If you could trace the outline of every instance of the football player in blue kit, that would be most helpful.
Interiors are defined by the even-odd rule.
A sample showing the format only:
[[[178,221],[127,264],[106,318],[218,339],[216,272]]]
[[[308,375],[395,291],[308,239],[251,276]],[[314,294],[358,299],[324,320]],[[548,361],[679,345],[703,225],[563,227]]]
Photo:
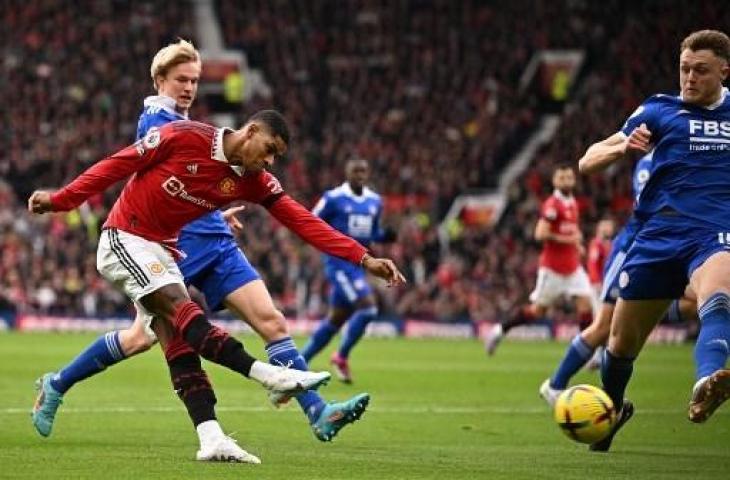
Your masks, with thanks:
[[[306,371],[308,367],[291,338],[285,318],[275,305],[264,283],[238,246],[229,225],[235,229],[242,227],[233,214],[241,209],[235,207],[224,212],[214,211],[186,225],[180,233],[177,244],[183,258],[177,262],[187,284],[195,286],[204,296],[209,308],[214,311],[225,308],[248,323],[265,342],[270,363]],[[32,415],[33,423],[41,435],[48,436],[63,395],[75,384],[127,358],[150,349],[156,342],[155,335],[139,314],[130,328],[102,335],[69,364],[56,373],[44,375],[39,381],[40,395]],[[188,42],[181,40],[160,50],[152,62],[151,75],[158,95],[146,98],[138,123],[137,138],[143,138],[149,130],[173,121],[187,119],[189,109],[195,98],[201,67],[198,51]],[[322,441],[331,441],[342,427],[360,418],[369,403],[369,395],[364,393],[340,403],[327,403],[313,390],[295,396],[306,416],[316,437]],[[194,420],[202,444],[213,421],[202,422],[203,428]],[[290,397],[273,392],[269,394],[270,401],[276,406],[286,403]],[[244,457],[232,443],[226,447],[234,457],[239,456],[248,462],[251,456]],[[199,460],[217,460],[215,453],[208,455],[199,455]],[[223,435],[215,422],[213,435]]]
[[[730,395],[730,371],[726,367],[730,344],[730,212],[727,208],[730,197],[730,98],[723,84],[730,70],[730,38],[721,31],[703,30],[691,34],[681,43],[679,63],[680,96],[654,95],[638,107],[619,132],[591,146],[578,164],[582,173],[598,171],[634,152],[646,153],[654,147],[652,174],[642,192],[634,214],[641,224],[619,275],[619,293],[601,373],[604,388],[616,406],[618,417],[609,437],[590,446],[592,451],[608,451],[616,433],[633,415],[633,404],[623,397],[632,374],[634,362],[654,326],[672,300],[682,295],[688,283],[697,296],[700,331],[695,349],[696,379],[689,408],[689,420],[703,423]]]
[[[377,315],[377,304],[371,287],[362,268],[332,256],[324,255],[325,272],[330,285],[330,310],[327,317],[322,320],[302,352],[307,363],[328,344],[333,336],[348,322],[339,349],[331,356],[330,361],[339,379],[349,384],[352,380],[349,364],[350,352],[363,336],[367,326]],[[366,186],[370,172],[369,163],[364,159],[356,157],[348,161],[345,168],[346,182],[336,188],[326,191],[314,208],[313,212],[336,229],[352,237],[366,247],[375,242],[385,243],[394,240],[394,232],[381,228],[380,221],[383,206],[381,197]]]

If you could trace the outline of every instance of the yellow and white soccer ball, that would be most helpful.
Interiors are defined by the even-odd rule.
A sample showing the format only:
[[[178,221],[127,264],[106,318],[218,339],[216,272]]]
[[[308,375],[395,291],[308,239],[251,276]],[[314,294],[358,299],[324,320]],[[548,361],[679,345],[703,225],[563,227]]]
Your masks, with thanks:
[[[608,435],[616,420],[616,411],[610,397],[601,389],[591,385],[584,384],[571,387],[562,392],[555,403],[554,416],[556,421],[563,432],[570,438],[578,442],[590,444],[600,441]]]

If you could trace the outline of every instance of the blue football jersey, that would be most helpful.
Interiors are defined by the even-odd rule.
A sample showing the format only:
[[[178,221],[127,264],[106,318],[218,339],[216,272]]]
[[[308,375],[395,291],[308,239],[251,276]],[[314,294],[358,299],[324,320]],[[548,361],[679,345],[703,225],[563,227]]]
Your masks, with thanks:
[[[313,213],[339,231],[353,238],[366,247],[373,242],[383,241],[384,233],[380,225],[380,219],[382,211],[382,201],[380,196],[365,186],[361,195],[356,195],[352,190],[349,184],[346,182],[336,188],[326,191],[313,210]],[[324,255],[327,264],[331,265],[343,262],[349,264],[349,262],[328,255]]]
[[[144,105],[143,110],[139,118],[136,139],[138,140],[146,135],[147,131],[153,127],[158,127],[173,121],[182,120],[187,120],[187,116],[181,114],[175,110],[175,100],[169,97],[159,95],[147,97],[144,101]],[[213,235],[222,235],[233,236],[227,224],[220,211],[216,210],[197,219],[188,224],[182,229],[182,233]]]
[[[638,200],[636,215],[641,219],[645,219],[662,210],[671,209],[687,217],[725,229],[730,228],[730,209],[726,208],[730,201],[730,100],[724,88],[718,104],[708,107],[702,107],[685,103],[678,96],[656,95],[651,97],[638,107],[622,128],[622,132],[627,135],[644,122],[651,133],[651,141],[654,145],[652,172]]]

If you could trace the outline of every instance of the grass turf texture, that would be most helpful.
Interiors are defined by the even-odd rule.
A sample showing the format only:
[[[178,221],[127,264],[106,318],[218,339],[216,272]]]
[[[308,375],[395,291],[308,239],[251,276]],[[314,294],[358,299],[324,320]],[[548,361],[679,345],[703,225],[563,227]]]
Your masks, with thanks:
[[[219,419],[227,432],[234,432],[242,447],[262,458],[263,465],[209,464],[193,461],[198,442],[182,406],[173,392],[158,348],[74,387],[59,411],[51,438],[43,439],[34,432],[28,413],[35,396],[33,381],[38,375],[63,364],[94,338],[91,334],[0,334],[0,478],[56,479],[225,478],[310,479],[571,479],[602,478],[651,479],[724,478],[730,466],[730,405],[724,405],[706,425],[693,425],[685,418],[688,396],[693,380],[690,346],[649,346],[638,361],[628,395],[636,404],[636,414],[617,438],[610,454],[588,453],[585,446],[568,441],[553,422],[551,413],[536,393],[540,382],[547,377],[564,350],[562,343],[505,343],[494,358],[487,358],[477,341],[388,340],[368,339],[357,348],[351,362],[356,383],[349,387],[334,381],[321,392],[329,399],[343,399],[364,390],[372,394],[371,406],[361,421],[344,429],[331,445],[316,441],[296,404],[278,412],[269,406],[260,387],[212,364],[206,366],[218,395]],[[264,358],[260,340],[249,337],[243,341],[260,358]],[[582,372],[575,382],[600,384],[597,374]],[[315,369],[326,369],[327,351],[312,362]]]

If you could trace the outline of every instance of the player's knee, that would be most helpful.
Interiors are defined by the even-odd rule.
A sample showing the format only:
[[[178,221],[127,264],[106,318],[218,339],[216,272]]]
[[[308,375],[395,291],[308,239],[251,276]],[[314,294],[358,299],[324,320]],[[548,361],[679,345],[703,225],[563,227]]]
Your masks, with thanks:
[[[144,352],[150,349],[156,342],[156,338],[150,335],[142,329],[134,329],[122,332],[120,336],[120,342],[125,356],[130,356]]]
[[[259,314],[255,320],[256,328],[266,341],[274,341],[289,335],[288,328],[284,315],[277,309],[271,309]]]

